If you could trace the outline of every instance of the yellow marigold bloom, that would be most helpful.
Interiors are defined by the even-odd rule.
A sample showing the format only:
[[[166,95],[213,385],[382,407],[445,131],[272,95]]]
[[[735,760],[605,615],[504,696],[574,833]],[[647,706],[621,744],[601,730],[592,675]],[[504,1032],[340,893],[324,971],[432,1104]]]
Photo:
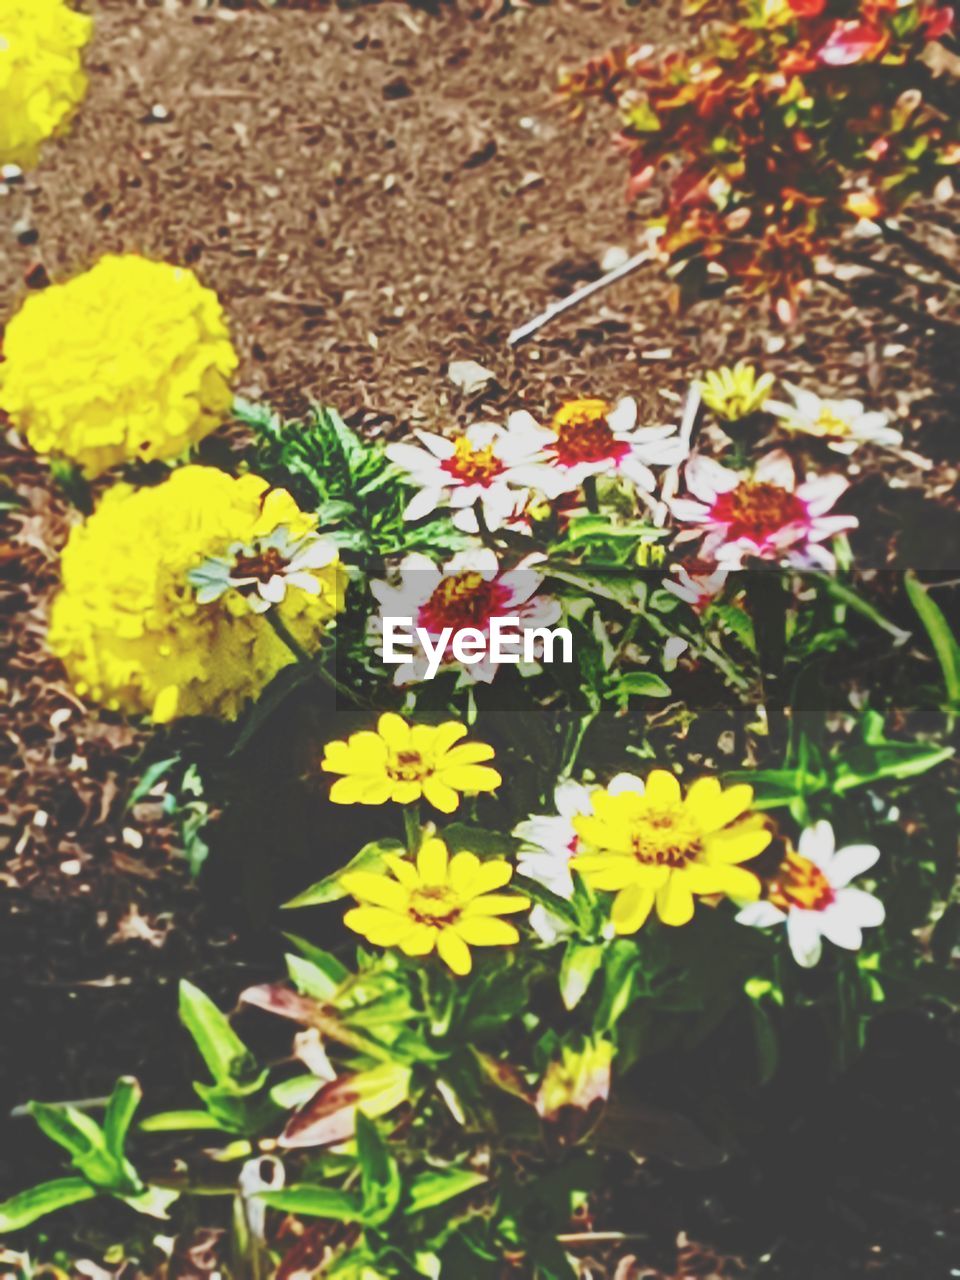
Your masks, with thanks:
[[[592,888],[617,892],[610,918],[617,934],[634,933],[643,925],[655,903],[660,920],[669,925],[682,925],[692,919],[695,895],[726,894],[748,902],[757,899],[761,887],[758,878],[737,864],[759,855],[772,838],[760,815],[747,815],[753,800],[753,788],[740,784],[724,790],[715,778],[702,778],[692,784],[684,798],[677,777],[664,770],[653,770],[644,782],[632,775],[620,774],[608,787],[591,793],[592,813],[573,817],[574,827],[585,847],[570,862]]]
[[[380,715],[376,731],[366,730],[327,744],[321,767],[324,771],[344,775],[332,785],[330,797],[334,803],[379,805],[391,801],[404,804],[424,798],[440,812],[452,813],[459,805],[459,793],[490,791],[501,785],[501,775],[493,768],[480,762],[494,758],[493,748],[482,742],[460,742],[467,732],[465,725],[452,720],[436,726],[411,725],[393,711]]]
[[[717,370],[708,372],[699,384],[703,402],[721,419],[728,422],[737,422],[762,409],[765,402],[775,383],[775,377],[768,373],[758,377],[756,369],[745,361],[740,361],[734,366],[723,366]]]
[[[137,489],[121,484],[107,491],[91,518],[72,530],[62,557],[62,587],[52,606],[49,647],[62,659],[78,694],[110,709],[150,715],[158,723],[196,714],[231,719],[284,667],[295,659],[265,617],[252,611],[242,590],[231,590],[211,604],[200,603],[187,575],[211,555],[221,554],[237,538],[248,540],[284,526],[294,537],[310,531],[315,523],[284,490],[270,490],[266,480],[250,474],[237,479],[211,467],[182,467],[157,487]],[[343,607],[344,571],[337,559],[318,571],[319,593],[289,590],[273,608],[301,647],[309,653],[318,648],[325,624]]]
[[[38,161],[41,144],[67,125],[86,92],[87,79],[82,67],[81,52],[91,36],[92,19],[73,10],[61,0],[0,0],[0,164],[13,164],[26,169]]]
[[[470,851],[460,851],[450,858],[446,844],[438,836],[425,839],[415,861],[395,855],[384,855],[392,876],[360,871],[344,873],[340,884],[362,904],[346,912],[344,923],[376,946],[397,947],[407,956],[425,956],[436,951],[449,968],[459,976],[469,973],[473,964],[469,947],[512,945],[520,939],[516,927],[498,917],[527,910],[531,901],[522,895],[496,893],[512,879],[513,867],[503,859],[482,860]]]
[[[89,477],[126,460],[174,459],[213,430],[228,416],[232,400],[229,382],[238,364],[216,293],[202,286],[191,270],[129,255],[108,255],[82,275],[29,296],[6,328],[0,375],[0,405],[36,452],[61,454],[77,462]]]

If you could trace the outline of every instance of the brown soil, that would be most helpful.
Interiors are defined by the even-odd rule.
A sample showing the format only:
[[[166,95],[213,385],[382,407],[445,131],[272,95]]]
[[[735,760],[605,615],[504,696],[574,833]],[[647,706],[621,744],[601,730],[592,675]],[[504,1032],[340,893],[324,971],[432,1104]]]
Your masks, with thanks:
[[[511,352],[506,334],[597,271],[609,246],[638,247],[642,211],[624,205],[622,164],[608,147],[609,117],[571,127],[550,97],[559,63],[579,61],[627,35],[660,42],[679,31],[672,5],[556,4],[485,17],[445,6],[438,13],[394,3],[351,10],[305,5],[305,10],[105,0],[88,6],[97,16],[89,98],[70,136],[49,148],[39,169],[0,197],[0,315],[9,316],[29,287],[82,270],[104,251],[134,251],[191,265],[225,302],[243,359],[238,390],[292,412],[322,398],[371,435],[477,415],[444,375],[451,359],[474,358],[494,371],[501,389],[487,402],[494,413],[524,403],[539,414],[566,394],[637,395],[648,418],[671,416],[692,375],[713,362],[750,356],[794,380],[866,398],[900,416],[910,447],[933,460],[927,471],[903,460],[884,478],[871,472],[852,501],[874,517],[871,550],[883,564],[896,549],[924,567],[957,564],[950,372],[937,340],[884,310],[856,309],[842,295],[822,287],[793,332],[772,332],[758,308],[712,304],[678,318],[656,269],[642,269]],[[3,472],[23,505],[11,517],[20,546],[0,556],[0,607],[7,622],[0,771],[10,805],[1,821],[0,1068],[12,1101],[103,1093],[118,1071],[133,1072],[160,1090],[185,1074],[184,1049],[172,1034],[174,981],[187,973],[224,998],[273,958],[275,948],[245,937],[191,886],[155,809],[124,810],[144,738],[130,727],[86,714],[43,649],[44,620],[70,515],[43,468],[13,442],[4,448]],[[941,1251],[920,1247],[912,1189],[902,1197],[886,1239],[846,1222],[813,1268],[817,1275],[940,1275]],[[38,1155],[16,1120],[0,1145],[0,1183],[22,1186]],[[672,1201],[676,1231],[692,1227],[675,1205],[698,1202],[696,1229],[710,1233],[713,1189],[697,1185]],[[934,210],[933,234],[947,244],[948,210]],[[918,545],[913,533],[923,504],[925,536]]]

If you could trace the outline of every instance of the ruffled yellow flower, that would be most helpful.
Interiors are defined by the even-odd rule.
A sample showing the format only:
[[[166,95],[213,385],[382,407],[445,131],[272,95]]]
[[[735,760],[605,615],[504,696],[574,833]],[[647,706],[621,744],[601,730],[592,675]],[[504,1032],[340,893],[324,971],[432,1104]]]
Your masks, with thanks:
[[[645,783],[631,775],[622,775],[591,795],[593,813],[572,818],[583,848],[569,863],[593,889],[617,892],[610,919],[617,934],[634,933],[644,924],[655,903],[660,920],[669,925],[685,925],[694,915],[694,895],[726,894],[748,902],[757,899],[761,887],[757,877],[738,865],[762,852],[772,838],[760,815],[748,815],[754,792],[749,785],[737,785],[724,790],[715,778],[702,778],[692,784],[684,798],[677,777],[664,770],[652,770]]]
[[[531,900],[520,895],[496,893],[512,879],[513,867],[501,858],[482,861],[473,852],[461,851],[450,858],[446,844],[438,837],[426,838],[415,861],[395,855],[384,855],[392,876],[360,871],[344,873],[340,884],[362,904],[346,912],[344,923],[376,946],[397,947],[407,956],[425,956],[436,951],[447,966],[459,976],[469,973],[473,964],[469,947],[514,945],[520,938],[516,927],[498,917],[527,910]]]
[[[0,375],[0,405],[36,452],[61,454],[75,461],[89,477],[123,461],[176,458],[223,422],[233,402],[229,382],[238,362],[216,293],[202,286],[191,270],[130,255],[108,255],[82,275],[29,296],[6,328]]]
[[[465,725],[451,720],[437,726],[411,725],[393,711],[381,714],[376,731],[361,731],[326,745],[321,767],[324,771],[344,775],[332,785],[330,797],[334,803],[379,805],[391,801],[404,804],[424,798],[439,811],[451,814],[459,805],[459,793],[495,790],[502,778],[494,768],[479,762],[493,759],[493,748],[482,742],[460,742],[467,732]]]
[[[150,715],[156,723],[198,714],[232,720],[293,657],[265,616],[252,612],[242,592],[233,589],[211,604],[200,604],[187,575],[209,556],[221,554],[232,542],[257,537],[284,525],[294,537],[312,530],[314,522],[284,490],[270,490],[266,480],[251,474],[236,479],[214,468],[188,465],[154,488],[115,487],[106,493],[92,516],[72,531],[62,556],[62,588],[53,604],[49,638],[50,649],[62,659],[78,694],[109,709]],[[326,624],[343,607],[344,571],[338,559],[317,571],[320,594],[290,590],[274,608],[298,644],[308,653],[317,650]]]
[[[67,125],[86,92],[87,79],[82,67],[81,52],[91,36],[92,20],[68,7],[63,0],[0,0],[0,164],[13,164],[26,169],[38,161],[41,144]]]
[[[775,383],[775,377],[768,373],[758,376],[755,367],[744,361],[740,361],[734,366],[722,366],[717,370],[708,372],[699,385],[703,401],[721,420],[732,423],[739,421],[762,409]]]

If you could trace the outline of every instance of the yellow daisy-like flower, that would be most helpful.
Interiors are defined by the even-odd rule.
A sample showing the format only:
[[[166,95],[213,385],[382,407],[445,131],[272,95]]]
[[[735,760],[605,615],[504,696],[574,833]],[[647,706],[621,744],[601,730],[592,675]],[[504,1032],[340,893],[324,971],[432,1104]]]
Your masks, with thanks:
[[[231,590],[210,604],[200,603],[188,575],[207,558],[222,553],[234,540],[249,540],[283,526],[295,537],[312,530],[315,522],[284,490],[270,490],[266,480],[250,474],[237,479],[211,467],[182,467],[155,488],[136,489],[124,484],[107,491],[91,518],[73,529],[62,556],[62,587],[52,606],[49,646],[62,660],[78,694],[110,709],[150,715],[156,723],[198,714],[230,720],[284,667],[295,660],[266,617],[251,611],[241,590]],[[289,590],[273,609],[306,652],[317,650],[326,624],[343,608],[345,571],[337,558],[317,571],[318,594]]]
[[[436,951],[449,968],[459,976],[469,973],[473,964],[469,947],[513,945],[520,939],[516,927],[498,917],[527,910],[531,900],[520,895],[495,892],[510,882],[514,868],[503,859],[482,860],[470,851],[457,852],[451,859],[446,844],[438,836],[425,839],[415,861],[395,855],[384,855],[392,876],[360,871],[346,873],[341,877],[341,885],[361,903],[347,912],[343,922],[376,946],[398,947],[407,956],[426,956]]]
[[[733,366],[722,366],[718,370],[708,372],[699,385],[703,401],[721,420],[732,423],[739,421],[762,409],[775,383],[775,377],[768,373],[758,376],[755,367],[742,360]]]
[[[501,785],[501,776],[495,769],[480,762],[494,758],[493,748],[482,742],[460,742],[467,732],[466,726],[453,720],[436,726],[410,724],[393,711],[380,715],[376,731],[364,730],[326,745],[321,767],[324,771],[344,775],[332,785],[330,797],[334,803],[379,805],[391,801],[405,805],[423,798],[443,813],[452,813],[459,805],[459,793],[490,791]]]
[[[13,164],[25,169],[37,163],[42,142],[65,128],[87,91],[87,78],[83,70],[81,52],[92,34],[92,19],[69,8],[62,0],[0,0],[0,164]]]
[[[669,925],[685,925],[693,916],[695,895],[726,894],[748,902],[757,899],[761,887],[758,878],[738,864],[757,856],[769,843],[772,837],[761,816],[748,814],[754,795],[751,786],[737,785],[724,790],[715,778],[702,778],[692,784],[684,798],[677,777],[664,770],[653,770],[644,782],[631,775],[618,775],[607,788],[592,792],[592,814],[573,817],[573,824],[582,844],[570,864],[592,888],[617,892],[610,919],[617,934],[634,933],[644,924],[655,903],[660,920]]]
[[[188,269],[129,255],[108,255],[82,275],[29,296],[6,328],[0,375],[0,407],[39,454],[61,454],[75,461],[91,477],[123,461],[176,458],[220,425],[228,415],[233,400],[229,382],[238,364],[218,298]]]

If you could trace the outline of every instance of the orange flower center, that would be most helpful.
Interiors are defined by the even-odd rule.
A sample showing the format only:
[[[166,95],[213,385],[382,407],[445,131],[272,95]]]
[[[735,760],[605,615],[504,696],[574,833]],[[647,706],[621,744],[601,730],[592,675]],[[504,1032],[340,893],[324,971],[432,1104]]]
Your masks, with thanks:
[[[481,449],[474,448],[466,436],[461,436],[454,442],[454,453],[441,464],[443,470],[466,483],[488,484],[504,470],[503,462],[495,455],[493,444]]]
[[[822,911],[834,901],[835,893],[821,870],[810,860],[793,851],[789,851],[783,859],[773,880],[769,881],[766,897],[776,906],[782,910],[793,908]]]
[[[551,447],[560,463],[569,466],[584,462],[595,462],[619,458],[629,451],[629,444],[618,442],[607,420],[611,407],[606,401],[598,399],[581,399],[569,402],[556,413],[551,424],[557,438],[556,443]]]
[[[728,536],[732,539],[743,537],[764,538],[795,522],[804,522],[807,517],[806,507],[796,495],[777,485],[753,481],[743,481],[734,489],[717,497],[711,512],[713,520],[729,525]]]
[[[419,923],[441,928],[454,922],[461,913],[461,906],[454,892],[447,886],[425,886],[414,891],[411,895],[409,903],[409,913]]]
[[[241,578],[250,577],[262,582],[267,582],[275,575],[283,572],[287,566],[287,562],[279,551],[272,547],[254,555],[238,555],[230,577]]]
[[[419,752],[410,750],[393,753],[387,762],[386,771],[389,777],[396,781],[419,781],[430,771]]]
[[[633,853],[637,860],[646,864],[679,868],[696,859],[702,851],[701,833],[695,825],[690,822],[682,808],[648,811],[636,824],[631,834]]]
[[[466,571],[445,577],[419,611],[418,624],[434,634],[449,626],[457,630],[467,627],[483,628],[492,617],[502,615],[509,593],[496,579],[488,580],[476,571]]]

